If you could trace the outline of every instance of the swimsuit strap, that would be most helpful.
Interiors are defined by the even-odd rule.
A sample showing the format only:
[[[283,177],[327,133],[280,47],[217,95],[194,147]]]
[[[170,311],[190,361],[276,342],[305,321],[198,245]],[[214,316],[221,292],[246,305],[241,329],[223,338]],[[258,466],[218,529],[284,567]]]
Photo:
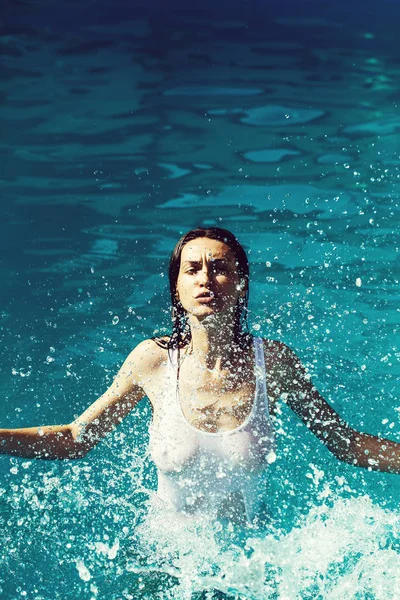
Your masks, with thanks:
[[[179,395],[179,359],[181,359],[180,353],[178,348],[171,348],[168,352],[168,363],[167,372],[170,380],[171,392],[173,389],[173,394],[175,401],[175,405],[179,406],[179,410],[181,410],[180,406]]]
[[[262,396],[264,401],[266,414],[269,418],[269,406],[267,393],[266,378],[265,362],[264,349],[264,342],[261,337],[254,338],[255,358],[256,384],[256,389],[262,391]]]
[[[263,342],[262,338],[256,337],[253,339],[255,351],[255,364],[258,369],[264,371],[264,359]]]
[[[171,348],[169,349],[168,350],[168,371],[176,372],[178,364],[178,349],[176,348]]]

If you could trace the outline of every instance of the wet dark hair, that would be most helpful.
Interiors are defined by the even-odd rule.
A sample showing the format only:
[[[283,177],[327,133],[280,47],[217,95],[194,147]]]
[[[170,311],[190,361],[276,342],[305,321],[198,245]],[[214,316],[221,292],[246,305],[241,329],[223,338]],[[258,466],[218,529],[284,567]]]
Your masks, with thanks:
[[[177,243],[170,258],[169,267],[169,279],[172,309],[172,332],[170,338],[153,338],[158,345],[167,349],[177,348],[181,349],[191,342],[191,333],[187,318],[186,313],[176,295],[176,290],[183,247],[189,242],[199,238],[207,238],[225,243],[231,250],[236,260],[237,270],[239,277],[239,283],[244,286],[245,294],[240,296],[236,305],[234,315],[234,336],[235,342],[241,345],[246,343],[249,336],[244,332],[244,324],[248,330],[247,320],[249,289],[249,265],[246,253],[234,234],[225,229],[216,227],[206,228],[200,227],[192,230],[183,235]]]

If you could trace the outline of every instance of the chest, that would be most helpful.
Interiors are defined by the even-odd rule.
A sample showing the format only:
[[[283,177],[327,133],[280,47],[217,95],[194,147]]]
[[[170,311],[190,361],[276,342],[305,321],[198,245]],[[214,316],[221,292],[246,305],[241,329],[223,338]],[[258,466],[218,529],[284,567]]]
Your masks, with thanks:
[[[161,471],[182,473],[183,467],[186,472],[191,464],[190,473],[219,471],[221,477],[240,466],[245,466],[247,470],[256,470],[261,466],[265,466],[266,458],[272,447],[273,433],[263,390],[257,382],[244,382],[240,389],[227,390],[225,386],[220,387],[210,386],[208,379],[202,380],[202,385],[197,385],[183,377],[178,387],[172,377],[162,394],[162,401],[157,403],[154,408],[150,440],[151,454],[156,465]],[[190,403],[192,397],[195,404]]]
[[[165,360],[146,382],[144,390],[150,401],[153,411],[153,418],[157,419],[158,414],[166,410],[165,404],[163,400],[167,395],[170,399],[175,393],[181,411],[189,424],[209,431],[234,429],[246,420],[251,411],[256,391],[256,377],[254,360],[250,361],[246,368],[241,368],[236,377],[232,377],[232,371],[223,371],[219,373],[193,367],[189,363],[180,365],[178,380],[177,368],[172,365],[167,355]],[[266,355],[264,375],[268,399],[269,411],[272,415],[276,412],[276,406],[282,390],[281,374],[279,362],[271,355]]]
[[[180,370],[177,388],[177,402],[184,417],[189,424],[195,428],[213,433],[220,431],[227,431],[235,429],[244,423],[250,414],[253,406],[256,385],[253,377],[247,372],[235,376],[232,372],[226,370],[218,371],[203,370],[194,368],[192,370],[188,364]]]

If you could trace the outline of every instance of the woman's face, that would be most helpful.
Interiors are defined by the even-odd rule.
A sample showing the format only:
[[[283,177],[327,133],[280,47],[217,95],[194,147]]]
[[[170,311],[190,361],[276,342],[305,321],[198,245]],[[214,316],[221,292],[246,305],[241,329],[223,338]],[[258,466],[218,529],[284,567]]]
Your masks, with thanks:
[[[207,238],[198,238],[187,243],[182,249],[180,267],[176,289],[177,296],[185,311],[201,319],[211,314],[224,313],[231,310],[232,314],[239,296],[245,292],[245,288],[240,286],[239,276],[235,257],[228,245],[220,241]]]

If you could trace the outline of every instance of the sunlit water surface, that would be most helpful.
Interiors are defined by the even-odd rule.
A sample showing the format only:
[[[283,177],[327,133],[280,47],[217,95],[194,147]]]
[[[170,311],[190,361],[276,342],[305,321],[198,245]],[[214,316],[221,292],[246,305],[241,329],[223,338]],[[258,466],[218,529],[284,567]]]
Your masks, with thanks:
[[[167,260],[180,234],[197,225],[219,225],[234,231],[249,253],[252,275],[249,324],[251,333],[280,340],[295,348],[309,369],[319,390],[353,427],[399,440],[399,353],[397,342],[399,311],[399,136],[398,83],[400,75],[397,2],[363,3],[349,11],[346,3],[283,3],[279,9],[261,1],[197,9],[86,1],[79,3],[6,3],[5,26],[0,38],[3,61],[0,89],[2,108],[0,237],[1,253],[1,427],[69,422],[106,389],[128,352],[143,338],[169,330]],[[157,504],[155,469],[146,451],[151,410],[145,399],[120,427],[82,461],[56,462],[0,457],[0,597],[9,600],[250,598],[255,599],[387,599],[400,597],[398,477],[354,468],[338,462],[283,405],[274,423],[278,439],[277,459],[268,472],[269,522],[260,530],[200,519],[182,523]]]

